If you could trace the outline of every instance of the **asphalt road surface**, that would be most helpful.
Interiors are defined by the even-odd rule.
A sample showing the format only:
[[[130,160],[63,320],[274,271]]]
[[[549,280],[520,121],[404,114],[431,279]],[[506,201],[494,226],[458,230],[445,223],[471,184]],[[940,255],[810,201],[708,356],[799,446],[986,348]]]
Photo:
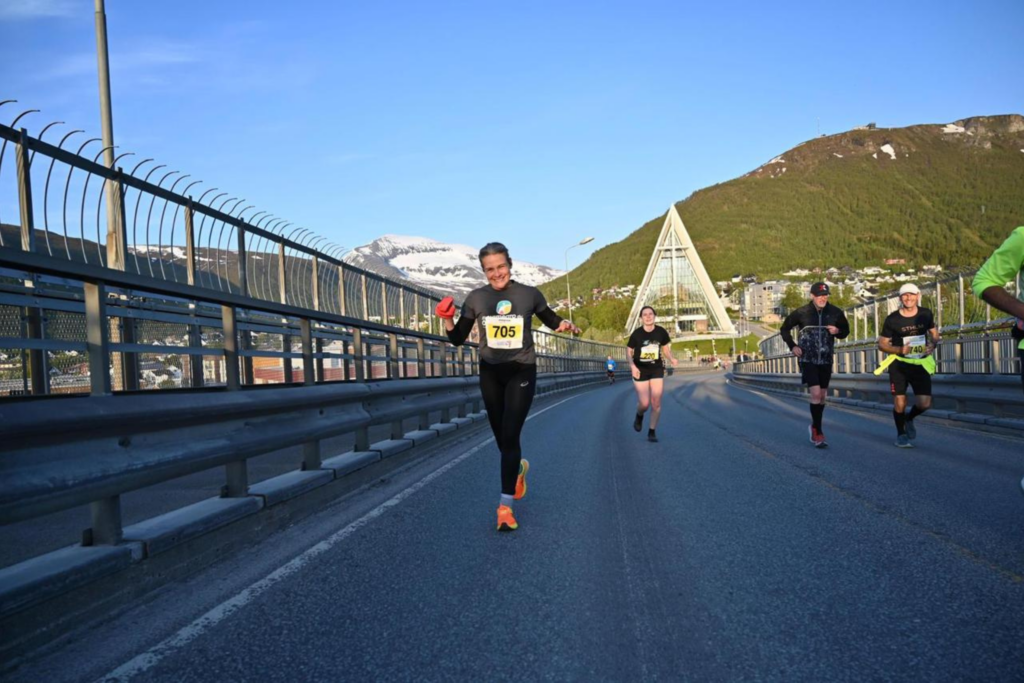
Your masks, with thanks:
[[[889,416],[831,407],[823,427],[832,447],[818,451],[807,440],[807,403],[732,386],[719,374],[669,377],[657,445],[631,430],[635,395],[629,381],[537,403],[524,432],[524,452],[531,462],[528,496],[514,506],[520,530],[500,535],[494,528],[499,485],[497,450],[484,430],[242,553],[156,595],[151,601],[87,631],[9,675],[12,680],[266,681],[339,680],[1022,680],[1024,676],[1024,501],[1018,483],[1024,471],[1024,441],[919,420],[918,448],[897,450]]]

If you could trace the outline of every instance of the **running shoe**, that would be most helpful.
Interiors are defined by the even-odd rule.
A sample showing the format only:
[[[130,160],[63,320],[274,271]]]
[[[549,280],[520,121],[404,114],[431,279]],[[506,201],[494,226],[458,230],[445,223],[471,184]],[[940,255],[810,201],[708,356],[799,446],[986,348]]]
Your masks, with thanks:
[[[917,435],[917,431],[913,420],[907,419],[905,423],[905,433],[909,440],[913,441]]]
[[[638,432],[642,431],[643,418],[643,414],[637,414],[634,421],[633,426],[634,430]]]
[[[650,429],[648,431],[647,438],[649,442],[657,443],[658,441],[655,431],[656,430]]]
[[[824,433],[812,426],[810,427],[811,443],[818,448],[824,448],[828,445],[825,439]]]
[[[901,448],[912,448],[914,447],[910,440],[906,434],[899,434],[894,446]]]
[[[809,440],[811,444],[817,445],[817,431],[812,425],[808,427],[809,435]]]
[[[528,460],[522,458],[517,479],[514,496],[514,500],[519,500],[525,497],[527,491],[526,476],[530,466]]]
[[[516,530],[518,526],[510,507],[502,505],[497,508],[497,531],[509,531]]]

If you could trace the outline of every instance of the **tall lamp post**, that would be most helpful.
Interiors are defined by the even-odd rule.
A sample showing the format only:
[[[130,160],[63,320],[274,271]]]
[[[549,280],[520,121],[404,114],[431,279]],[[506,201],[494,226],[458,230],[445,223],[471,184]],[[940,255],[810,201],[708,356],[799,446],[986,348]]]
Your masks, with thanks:
[[[587,244],[593,241],[595,237],[588,237],[573,245],[565,250],[565,264],[566,276],[567,298],[569,310],[569,320],[571,324],[573,323],[572,308],[572,303],[569,278],[568,252],[573,248]]]

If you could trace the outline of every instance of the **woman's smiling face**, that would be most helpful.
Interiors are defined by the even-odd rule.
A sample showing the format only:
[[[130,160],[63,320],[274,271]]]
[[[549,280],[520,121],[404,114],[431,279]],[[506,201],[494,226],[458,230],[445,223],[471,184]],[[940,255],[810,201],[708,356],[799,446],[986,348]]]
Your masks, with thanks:
[[[493,288],[497,290],[501,290],[507,287],[511,277],[510,266],[506,254],[492,254],[482,257],[481,264],[484,273],[488,281]]]

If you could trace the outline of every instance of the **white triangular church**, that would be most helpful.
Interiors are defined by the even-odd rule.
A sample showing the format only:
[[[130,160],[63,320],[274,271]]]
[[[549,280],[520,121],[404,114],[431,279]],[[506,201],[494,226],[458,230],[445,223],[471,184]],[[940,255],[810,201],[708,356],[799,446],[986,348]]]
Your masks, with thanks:
[[[668,331],[673,340],[687,340],[704,338],[737,336],[737,332],[719,298],[674,204],[669,209],[649,264],[627,323],[627,334],[641,325],[640,312],[644,306],[652,306],[656,312],[656,322]]]

